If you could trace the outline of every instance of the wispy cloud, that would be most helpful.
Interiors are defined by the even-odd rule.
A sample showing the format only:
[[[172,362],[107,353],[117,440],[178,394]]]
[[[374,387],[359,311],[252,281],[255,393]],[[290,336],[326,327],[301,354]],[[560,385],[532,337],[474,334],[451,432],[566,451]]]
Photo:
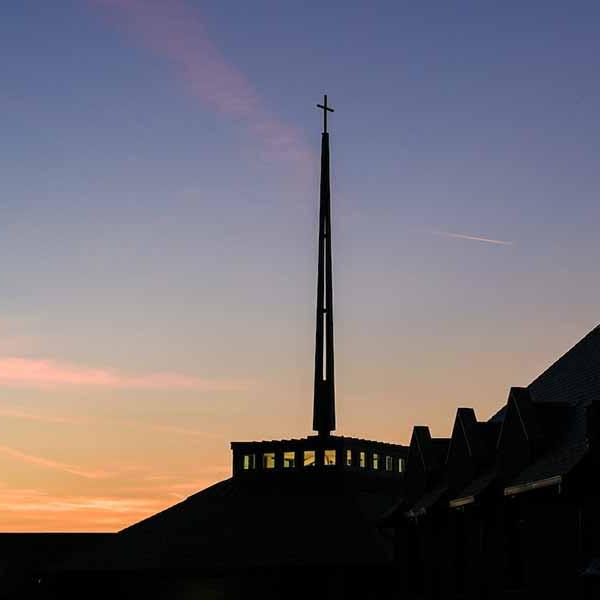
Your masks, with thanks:
[[[17,449],[2,445],[0,445],[0,452],[10,457],[23,462],[64,472],[74,475],[90,479],[98,479],[113,476],[112,472],[101,470],[93,470],[81,468],[80,467],[46,458],[25,453]]]
[[[0,385],[46,388],[54,386],[83,386],[119,389],[170,389],[208,391],[232,391],[248,388],[249,382],[213,379],[206,379],[184,374],[168,372],[155,372],[140,374],[127,374],[114,370],[94,368],[46,359],[38,359],[18,357],[0,357]]]
[[[47,415],[37,414],[9,408],[4,408],[0,407],[0,417],[13,418],[37,422],[61,424],[65,424],[80,425],[88,422],[88,418],[78,417],[70,417]]]
[[[202,439],[220,436],[220,434],[211,430],[203,430],[162,423],[158,423],[146,422],[142,420],[99,417],[52,415],[28,412],[8,407],[0,407],[0,417],[53,424],[82,426],[80,425],[98,425],[107,424],[111,426],[120,425],[130,428],[140,429],[155,432]]]
[[[202,105],[244,123],[248,130],[262,141],[265,148],[271,155],[303,160],[310,155],[306,144],[299,132],[268,112],[255,88],[243,74],[226,59],[210,38],[200,14],[183,0],[89,0],[93,6],[106,11],[113,23],[135,43],[145,48],[171,64],[180,80],[184,82],[188,91],[201,101]]]
[[[513,244],[513,241],[508,241],[484,237],[452,232],[436,230],[427,230],[430,234],[446,237],[480,242],[492,244],[508,246]]]
[[[116,531],[164,508],[174,501],[167,497],[133,497],[119,494],[87,495],[58,494],[32,489],[9,488],[2,485],[0,489],[0,529],[5,532],[10,531],[22,532],[27,531]]]

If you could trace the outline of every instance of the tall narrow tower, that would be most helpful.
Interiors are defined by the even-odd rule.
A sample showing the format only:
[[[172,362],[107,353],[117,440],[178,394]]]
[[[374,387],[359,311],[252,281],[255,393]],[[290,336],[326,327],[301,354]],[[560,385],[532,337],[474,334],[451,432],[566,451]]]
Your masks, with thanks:
[[[316,105],[323,110],[324,120],[324,128],[322,133],[319,224],[318,273],[317,282],[316,328],[313,428],[321,436],[328,436],[335,428],[334,344],[333,335],[333,296],[332,273],[330,193],[329,136],[327,129],[327,115],[334,110],[327,105],[327,95],[325,95],[323,104]]]

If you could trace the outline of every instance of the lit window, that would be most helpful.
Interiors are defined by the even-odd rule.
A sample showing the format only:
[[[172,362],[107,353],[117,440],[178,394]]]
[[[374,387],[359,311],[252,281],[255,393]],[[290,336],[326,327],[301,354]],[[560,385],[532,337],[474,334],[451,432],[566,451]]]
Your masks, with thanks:
[[[379,454],[375,453],[373,453],[372,458],[372,465],[374,470],[378,470],[379,468]]]
[[[314,467],[315,465],[315,451],[313,450],[305,450],[303,456],[303,463],[304,467]]]
[[[366,466],[366,453],[363,451],[361,451],[359,455],[359,462],[360,468],[365,468]]]
[[[404,472],[405,468],[405,459],[401,458],[399,458],[398,463],[398,469],[400,473]]]
[[[284,453],[283,460],[283,464],[284,468],[294,468],[295,466],[295,452],[293,451],[287,451],[285,452]]]
[[[244,455],[243,458],[243,469],[246,470],[251,470],[255,469],[256,465],[255,454],[251,454],[249,455]]]
[[[352,466],[352,451],[348,449],[347,451],[346,449],[346,466]]]
[[[385,459],[386,467],[386,471],[392,471],[393,469],[393,457],[389,456],[386,456]]]
[[[327,466],[332,466],[336,464],[336,450],[325,450],[324,453],[324,464]]]
[[[262,459],[263,457],[262,464],[264,469],[274,469],[275,467],[275,454],[273,453],[264,453]]]

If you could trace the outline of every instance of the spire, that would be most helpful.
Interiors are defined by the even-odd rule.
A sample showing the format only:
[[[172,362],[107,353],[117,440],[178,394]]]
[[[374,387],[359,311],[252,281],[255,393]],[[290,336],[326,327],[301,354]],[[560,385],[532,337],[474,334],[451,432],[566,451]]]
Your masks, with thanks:
[[[323,105],[316,105],[324,111],[324,129],[322,134],[319,227],[318,271],[317,286],[315,366],[313,428],[321,436],[328,436],[335,428],[334,348],[333,337],[333,295],[332,272],[330,195],[329,148],[329,135],[327,129],[327,113],[334,110],[327,105],[327,95],[325,95]]]

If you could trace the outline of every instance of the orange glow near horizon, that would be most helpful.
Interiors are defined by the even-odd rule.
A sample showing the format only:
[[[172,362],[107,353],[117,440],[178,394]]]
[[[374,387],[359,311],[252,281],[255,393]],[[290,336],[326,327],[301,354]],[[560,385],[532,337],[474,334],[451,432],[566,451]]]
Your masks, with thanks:
[[[203,402],[204,409],[229,403],[228,414],[197,412],[189,405],[188,391],[172,392],[168,403],[147,396],[146,401],[152,420],[142,411],[136,417],[131,411],[130,390],[113,390],[119,397],[119,403],[91,385],[84,391],[94,399],[84,413],[72,402],[82,395],[69,387],[35,390],[34,399],[49,395],[54,407],[63,403],[65,412],[57,413],[47,407],[44,412],[25,407],[28,394],[21,388],[17,388],[21,406],[0,405],[0,426],[5,444],[0,445],[0,468],[3,474],[0,486],[0,531],[13,532],[95,531],[102,532],[117,531],[170,506],[230,475],[229,441],[307,436],[310,407],[310,376],[297,391],[288,390],[286,407],[280,404],[282,382],[268,382],[261,393],[254,390],[219,391],[212,401]],[[428,424],[434,435],[448,435],[457,406],[474,406],[481,421],[501,407],[510,384],[525,385],[551,362],[538,345],[538,352],[495,354],[448,353],[440,363],[427,362],[427,352],[419,359],[418,354],[392,379],[381,378],[375,386],[368,366],[364,377],[346,367],[342,358],[338,387],[339,433],[406,444],[414,424]],[[309,371],[289,378],[310,375]],[[106,410],[98,411],[104,401]],[[350,394],[353,387],[359,394]]]
[[[84,0],[80,2],[5,2],[7,17],[0,20],[9,69],[3,69],[2,216],[0,238],[3,291],[0,308],[0,531],[117,531],[231,475],[230,442],[311,436],[314,382],[321,118],[315,106],[326,92],[336,108],[328,123],[331,140],[331,226],[333,302],[324,307],[334,318],[336,434],[407,445],[414,425],[428,425],[434,436],[449,436],[457,407],[473,407],[479,420],[486,420],[505,404],[510,386],[526,386],[597,324],[599,291],[597,223],[600,219],[597,114],[597,20],[565,3],[552,3],[540,28],[539,10],[507,2],[475,3],[387,3],[247,2],[233,12],[223,3],[186,0]],[[314,464],[315,456],[306,452],[302,464]]]

